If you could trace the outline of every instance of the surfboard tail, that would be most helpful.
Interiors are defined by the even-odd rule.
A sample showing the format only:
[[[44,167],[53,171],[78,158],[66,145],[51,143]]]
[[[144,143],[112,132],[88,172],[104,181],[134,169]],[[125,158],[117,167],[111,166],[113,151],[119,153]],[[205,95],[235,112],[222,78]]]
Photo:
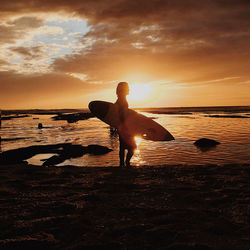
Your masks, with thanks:
[[[175,140],[175,139],[169,132],[169,135],[166,135],[166,136],[165,140],[168,141]]]

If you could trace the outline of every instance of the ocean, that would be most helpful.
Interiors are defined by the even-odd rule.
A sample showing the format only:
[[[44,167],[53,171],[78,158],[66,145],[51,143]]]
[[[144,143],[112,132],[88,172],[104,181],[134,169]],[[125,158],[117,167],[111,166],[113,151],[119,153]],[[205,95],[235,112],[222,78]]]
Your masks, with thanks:
[[[175,141],[163,142],[156,142],[137,139],[137,143],[138,147],[130,163],[136,167],[151,166],[185,164],[192,165],[215,164],[219,165],[236,163],[239,164],[250,163],[250,107],[201,107],[199,108],[163,108],[137,109],[137,111],[147,116],[152,118],[163,126],[175,137]],[[85,155],[81,157],[68,160],[58,165],[66,165],[87,166],[91,167],[100,166],[119,166],[119,141],[118,136],[110,132],[109,126],[96,118],[91,118],[87,120],[81,120],[76,123],[67,123],[67,121],[61,120],[54,121],[50,118],[55,115],[31,114],[28,117],[18,118],[2,121],[2,127],[0,130],[0,135],[2,139],[0,146],[1,151],[34,145],[52,144],[69,142],[86,146],[92,144],[97,144],[110,147],[113,151],[105,155],[99,156]],[[221,143],[217,146],[206,151],[202,151],[193,144],[197,140],[201,138],[208,138],[216,140]],[[36,165],[42,165],[42,160],[52,155],[37,155],[27,161]],[[38,130],[38,123],[42,123],[45,128]],[[33,113],[29,111],[26,113]]]

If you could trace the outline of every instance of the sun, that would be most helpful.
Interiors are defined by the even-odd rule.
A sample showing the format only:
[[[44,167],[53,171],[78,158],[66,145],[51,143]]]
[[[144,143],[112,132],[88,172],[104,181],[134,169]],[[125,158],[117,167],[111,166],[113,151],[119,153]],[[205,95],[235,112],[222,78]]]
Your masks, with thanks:
[[[129,86],[130,92],[129,90],[128,100],[141,100],[146,98],[150,95],[152,88],[151,90],[151,85],[146,83],[144,84],[134,83],[136,84],[130,84]]]

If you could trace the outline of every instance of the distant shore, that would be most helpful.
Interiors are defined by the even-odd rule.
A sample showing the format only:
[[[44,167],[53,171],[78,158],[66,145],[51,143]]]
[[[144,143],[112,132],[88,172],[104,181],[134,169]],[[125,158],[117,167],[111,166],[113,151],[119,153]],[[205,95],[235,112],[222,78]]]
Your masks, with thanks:
[[[30,165],[21,164],[17,165],[0,165],[1,180],[0,191],[1,196],[0,215],[0,248],[11,249],[51,249],[195,249],[250,249],[250,165],[198,165],[194,166],[188,165],[161,166],[133,168],[105,167],[76,167],[72,166],[56,167],[39,167]]]
[[[185,112],[196,112],[209,111],[213,111],[232,112],[230,111],[239,112],[246,112],[250,111],[250,106],[204,106],[198,107],[199,106],[195,107],[142,107],[144,108],[137,107],[133,107],[131,108],[140,111],[152,111],[159,110],[157,111],[163,110],[171,112],[176,112],[180,111]],[[64,113],[86,112],[89,112],[89,110],[86,106],[86,108],[72,109],[67,108],[63,109],[2,109],[2,115],[19,114],[27,114],[48,115],[52,115]]]

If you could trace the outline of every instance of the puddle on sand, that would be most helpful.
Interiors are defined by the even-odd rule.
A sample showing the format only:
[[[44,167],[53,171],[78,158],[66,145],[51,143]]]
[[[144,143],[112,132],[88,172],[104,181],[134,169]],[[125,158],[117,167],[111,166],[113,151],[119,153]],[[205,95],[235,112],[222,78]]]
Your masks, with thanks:
[[[47,159],[53,156],[54,155],[56,154],[38,154],[36,155],[31,158],[27,160],[28,163],[34,165],[42,166],[42,165],[44,161],[42,160]]]

